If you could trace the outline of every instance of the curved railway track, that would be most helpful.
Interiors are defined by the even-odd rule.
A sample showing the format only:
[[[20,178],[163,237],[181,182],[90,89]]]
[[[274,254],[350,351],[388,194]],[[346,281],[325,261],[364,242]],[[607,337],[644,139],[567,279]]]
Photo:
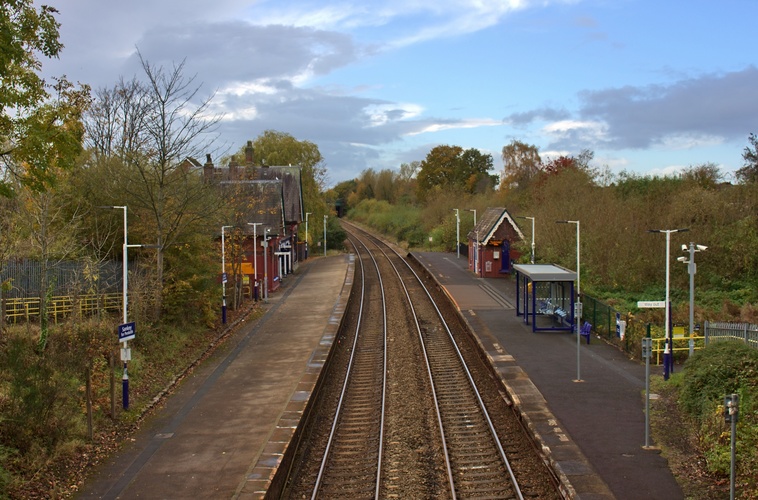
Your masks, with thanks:
[[[359,258],[356,282],[348,311],[350,315],[338,344],[328,383],[319,397],[318,406],[298,450],[300,468],[292,472],[284,497],[307,498],[559,498],[552,476],[518,423],[503,424],[505,417],[517,420],[488,372],[482,375],[482,368],[470,369],[468,364],[482,365],[472,346],[456,337],[424,281],[401,255],[374,237],[349,225],[349,241]],[[489,388],[482,392],[477,388],[484,380]]]

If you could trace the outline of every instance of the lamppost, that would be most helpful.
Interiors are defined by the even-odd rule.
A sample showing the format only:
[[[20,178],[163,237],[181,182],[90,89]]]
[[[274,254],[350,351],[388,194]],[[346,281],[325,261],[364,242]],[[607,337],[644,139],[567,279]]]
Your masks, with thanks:
[[[705,251],[708,246],[700,245],[696,245],[693,241],[688,246],[682,243],[682,251],[689,252],[689,260],[685,257],[679,257],[677,260],[688,265],[690,293],[689,316],[689,331],[690,335],[689,346],[689,356],[694,355],[694,276],[696,273],[696,264],[694,260],[695,253],[701,251]]]
[[[225,287],[227,280],[227,276],[225,264],[225,228],[231,228],[235,226],[228,225],[221,228],[222,257],[222,319],[222,323],[226,325],[227,319],[227,308]]]
[[[327,253],[327,234],[326,230],[327,224],[327,215],[324,215],[324,229],[323,227],[324,235],[324,257],[326,257]]]
[[[582,382],[580,371],[580,336],[582,309],[580,283],[580,221],[578,220],[573,221],[569,220],[560,220],[555,223],[572,224],[576,224],[576,239],[577,245],[576,249],[577,265],[577,274],[576,278],[577,282],[577,289],[575,307],[575,319],[576,341],[577,372],[577,376],[574,382]]]
[[[308,216],[312,214],[311,212],[306,212],[305,219],[305,225],[306,223],[305,230],[305,241],[306,247],[305,256],[307,260],[308,254]]]
[[[683,229],[662,230],[652,229],[647,231],[650,233],[666,233],[666,264],[665,268],[666,272],[665,291],[665,336],[664,359],[664,380],[668,380],[673,364],[670,325],[670,236],[672,233],[689,231],[688,227]]]
[[[127,311],[128,303],[128,247],[127,206],[103,206],[99,208],[123,210],[123,227],[124,233],[122,251],[122,257],[123,261],[122,270],[122,291],[123,325],[127,325],[128,315]],[[121,357],[123,364],[122,387],[122,404],[124,410],[128,410],[129,404],[129,383],[127,366],[127,362],[129,357],[128,340],[124,339],[122,342]]]
[[[479,269],[478,263],[479,259],[479,237],[478,232],[476,229],[477,222],[476,217],[476,209],[468,209],[468,211],[473,211],[474,221],[475,243],[474,248],[475,252],[474,261],[474,267],[475,275],[478,273]]]
[[[518,218],[526,219],[531,220],[531,264],[535,264],[535,217],[523,216],[518,216]]]
[[[455,212],[456,218],[456,240],[457,258],[460,258],[460,218],[459,209],[455,208],[452,210]]]
[[[254,237],[253,248],[254,252],[253,259],[253,286],[256,287],[258,278],[257,277],[257,269],[258,271],[257,262],[257,226],[263,224],[259,222],[247,223],[247,224],[253,226]],[[257,292],[256,294],[256,301],[257,299]]]
[[[264,302],[267,302],[268,296],[268,289],[267,266],[268,256],[267,252],[269,239],[268,234],[270,232],[270,228],[266,228],[263,239],[261,243],[264,249],[264,265],[263,294]]]

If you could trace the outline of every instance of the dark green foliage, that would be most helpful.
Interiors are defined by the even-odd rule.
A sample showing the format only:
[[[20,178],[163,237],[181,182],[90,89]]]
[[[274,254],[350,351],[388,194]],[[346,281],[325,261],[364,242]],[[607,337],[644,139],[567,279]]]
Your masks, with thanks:
[[[78,404],[80,397],[78,393],[84,370],[77,374],[77,368],[82,366],[73,353],[65,349],[56,349],[56,344],[51,341],[49,348],[43,356],[38,353],[36,341],[27,337],[16,337],[9,339],[6,349],[0,351],[0,362],[5,368],[2,382],[7,391],[7,398],[3,402],[1,410],[4,418],[0,423],[0,442],[13,447],[24,453],[35,447],[51,450],[81,424],[81,414]]]
[[[698,351],[685,363],[680,398],[682,406],[690,416],[698,419],[705,418],[715,406],[721,403],[725,394],[742,393],[744,398],[742,403],[746,404],[758,395],[758,351],[740,342],[721,341],[710,345],[706,348]]]
[[[332,216],[327,219],[327,249],[336,249],[340,250],[344,247],[343,243],[347,237],[347,234],[340,224],[337,217]]]
[[[730,425],[725,422],[723,415],[723,404],[725,395],[735,393],[739,395],[739,418],[736,429],[736,448],[738,489],[745,498],[754,498],[758,491],[758,483],[755,473],[758,462],[758,351],[738,341],[720,341],[698,352],[685,363],[683,372],[674,379],[679,389],[679,405],[691,418],[710,471],[727,477],[731,466],[731,440]],[[693,425],[686,422],[682,425]]]

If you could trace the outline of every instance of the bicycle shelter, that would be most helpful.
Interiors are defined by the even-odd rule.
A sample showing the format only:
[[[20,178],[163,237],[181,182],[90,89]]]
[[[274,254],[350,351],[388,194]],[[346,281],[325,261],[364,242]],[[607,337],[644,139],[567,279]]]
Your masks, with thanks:
[[[532,332],[543,331],[572,331],[575,318],[575,287],[576,273],[560,266],[552,264],[515,264],[513,268],[516,278],[516,301],[517,316],[523,316],[526,324],[532,324]]]

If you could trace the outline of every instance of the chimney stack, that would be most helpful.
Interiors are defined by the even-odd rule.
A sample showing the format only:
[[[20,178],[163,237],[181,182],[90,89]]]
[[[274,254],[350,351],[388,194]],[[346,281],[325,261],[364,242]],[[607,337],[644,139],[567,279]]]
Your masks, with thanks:
[[[245,162],[246,166],[253,166],[253,157],[254,149],[252,145],[252,141],[247,141],[247,144],[245,150]]]

